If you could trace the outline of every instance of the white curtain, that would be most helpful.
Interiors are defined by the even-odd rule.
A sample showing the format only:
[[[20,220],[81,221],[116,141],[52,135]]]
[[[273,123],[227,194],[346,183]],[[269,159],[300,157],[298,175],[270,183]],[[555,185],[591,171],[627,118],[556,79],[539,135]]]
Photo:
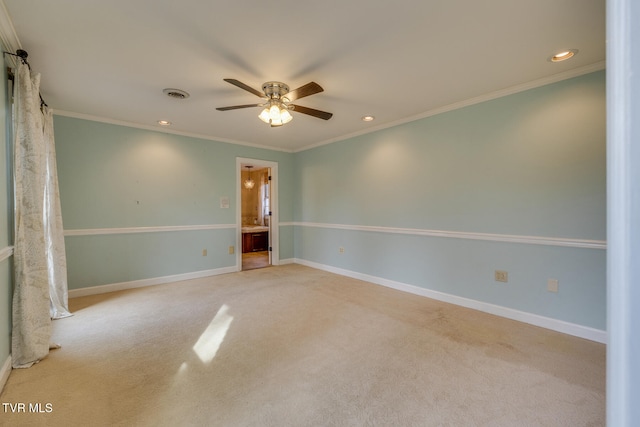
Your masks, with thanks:
[[[70,316],[67,303],[66,263],[55,159],[52,113],[45,105],[42,109],[39,92],[40,74],[32,75],[28,65],[19,63],[14,82],[14,124],[15,220],[16,225],[14,247],[15,286],[13,300],[12,363],[14,368],[28,367],[45,357],[49,353],[51,333],[51,319]]]
[[[57,319],[72,316],[68,309],[68,291],[66,257],[58,182],[56,160],[53,124],[53,114],[50,108],[43,106],[43,116],[44,144],[46,159],[46,169],[47,177],[45,185],[45,194],[43,216],[43,220],[45,228],[45,243],[47,250],[47,260],[50,302],[50,315],[52,319]]]

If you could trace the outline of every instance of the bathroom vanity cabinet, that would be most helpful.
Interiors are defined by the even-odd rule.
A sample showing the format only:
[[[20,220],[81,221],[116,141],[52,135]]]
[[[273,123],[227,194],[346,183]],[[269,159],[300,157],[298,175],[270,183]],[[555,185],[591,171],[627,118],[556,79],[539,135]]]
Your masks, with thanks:
[[[268,250],[268,244],[269,240],[268,235],[268,231],[254,231],[244,232],[243,230],[242,237],[242,253],[264,251]]]

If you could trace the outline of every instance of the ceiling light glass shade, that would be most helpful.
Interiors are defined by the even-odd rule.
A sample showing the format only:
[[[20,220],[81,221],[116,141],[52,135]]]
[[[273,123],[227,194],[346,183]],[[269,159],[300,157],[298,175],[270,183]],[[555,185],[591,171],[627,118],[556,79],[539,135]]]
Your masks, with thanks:
[[[280,110],[279,106],[274,104],[275,105],[271,105],[269,112],[270,119],[273,121],[280,121]]]
[[[278,102],[272,102],[270,106],[262,110],[262,111],[258,117],[264,122],[273,126],[280,126],[287,123],[291,121],[293,117],[292,116],[284,105]]]
[[[244,181],[243,184],[246,189],[253,189],[255,185],[255,181],[249,178]]]
[[[264,108],[258,117],[264,122],[268,124],[270,119],[269,116],[269,110],[268,108]]]
[[[287,109],[282,109],[281,112],[280,116],[283,124],[285,124],[291,121],[293,117],[292,116]]]
[[[243,181],[243,185],[246,189],[250,190],[254,188],[255,184],[254,180],[252,180],[251,175],[251,170],[253,167],[254,166],[248,165],[246,167],[248,171],[248,177],[247,179]]]
[[[280,107],[274,104],[270,106],[269,113],[269,117],[271,126],[280,126],[283,124],[280,115]]]

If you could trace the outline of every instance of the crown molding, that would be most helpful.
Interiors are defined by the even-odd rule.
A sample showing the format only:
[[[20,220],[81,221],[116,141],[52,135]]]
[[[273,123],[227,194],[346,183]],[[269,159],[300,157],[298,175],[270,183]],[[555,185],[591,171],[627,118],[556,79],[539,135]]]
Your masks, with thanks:
[[[433,109],[420,114],[387,123],[360,131],[341,136],[313,144],[294,150],[294,152],[300,152],[367,134],[372,133],[386,129],[458,109],[522,92],[532,89],[544,86],[606,69],[606,61],[601,61],[595,63],[570,70],[535,80],[491,92],[475,97]]]
[[[114,119],[69,111],[54,109],[53,114],[55,115],[102,123],[163,133],[216,142],[238,145],[267,150],[292,153],[292,150],[247,142],[225,138],[216,137],[197,133],[174,130],[164,127],[142,124]]]
[[[54,114],[69,117],[141,129],[154,131],[182,136],[256,148],[291,153],[300,152],[382,130],[450,111],[543,86],[586,74],[606,69],[606,60],[592,64],[518,85],[499,90],[427,111],[423,113],[374,127],[305,146],[297,149],[288,149],[280,148],[231,139],[213,137],[195,133],[171,130],[163,128],[90,115],[68,111],[55,110]],[[5,4],[4,0],[0,0],[0,40],[7,51],[13,53],[22,47]],[[16,65],[16,58],[8,55],[6,59],[12,66]]]
[[[4,49],[9,52],[14,53],[22,47],[5,4],[3,0],[0,0],[0,41],[2,42]],[[16,59],[12,56],[8,56],[7,59],[13,67],[16,65]]]

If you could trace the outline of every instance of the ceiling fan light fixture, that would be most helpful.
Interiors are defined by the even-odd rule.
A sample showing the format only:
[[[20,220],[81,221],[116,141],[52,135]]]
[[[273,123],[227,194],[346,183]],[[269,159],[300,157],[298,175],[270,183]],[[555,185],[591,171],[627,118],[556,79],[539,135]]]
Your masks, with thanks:
[[[258,117],[265,123],[269,124],[273,127],[281,126],[291,121],[293,117],[289,112],[287,106],[281,102],[277,101],[272,101],[268,106],[264,108]]]
[[[235,79],[222,79],[225,81],[265,100],[260,104],[247,104],[215,108],[219,111],[224,111],[256,107],[262,108],[261,112],[258,116],[261,121],[274,127],[283,125],[293,120],[292,111],[329,121],[334,114],[298,105],[290,104],[290,102],[318,93],[323,92],[323,88],[315,82],[311,82],[296,89],[290,92],[289,86],[283,83],[273,81],[264,83],[261,92]]]

